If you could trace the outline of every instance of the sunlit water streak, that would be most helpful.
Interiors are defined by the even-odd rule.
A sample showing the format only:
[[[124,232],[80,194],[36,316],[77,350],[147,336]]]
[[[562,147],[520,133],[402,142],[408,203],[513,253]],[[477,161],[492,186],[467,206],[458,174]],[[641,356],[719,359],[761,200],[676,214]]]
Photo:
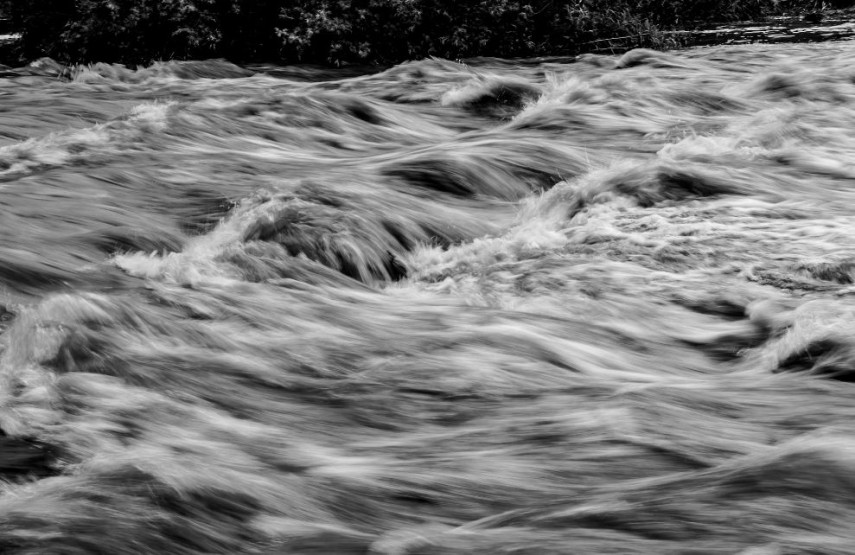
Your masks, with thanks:
[[[855,222],[855,44],[710,48],[674,53],[634,51],[620,57],[583,56],[575,63],[527,64],[488,59],[470,66],[439,60],[411,62],[370,76],[318,80],[253,73],[222,62],[167,63],[136,71],[103,64],[76,70],[70,82],[48,61],[0,79],[0,326],[0,472],[0,552],[20,554],[257,553],[492,554],[496,553],[851,554],[855,545],[855,339]]]

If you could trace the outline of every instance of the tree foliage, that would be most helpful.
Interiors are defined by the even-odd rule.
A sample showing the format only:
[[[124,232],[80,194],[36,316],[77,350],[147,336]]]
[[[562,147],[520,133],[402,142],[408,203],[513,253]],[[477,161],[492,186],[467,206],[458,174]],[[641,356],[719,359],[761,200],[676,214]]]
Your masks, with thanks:
[[[516,57],[570,54],[590,49],[594,42],[616,37],[629,40],[629,46],[662,46],[663,36],[659,30],[699,21],[745,19],[773,11],[779,3],[775,0],[499,0],[30,0],[8,3],[11,17],[24,34],[21,47],[26,57],[47,55],[66,61],[116,61],[141,64],[155,59],[229,57],[237,61],[317,62],[322,63],[389,63],[432,55],[452,59],[476,56]]]

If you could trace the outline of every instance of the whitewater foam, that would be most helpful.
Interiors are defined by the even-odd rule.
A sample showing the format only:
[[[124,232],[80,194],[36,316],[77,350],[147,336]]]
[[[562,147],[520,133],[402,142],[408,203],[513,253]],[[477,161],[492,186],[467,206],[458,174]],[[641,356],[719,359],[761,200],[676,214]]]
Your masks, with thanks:
[[[618,57],[591,55],[566,63],[413,61],[370,75],[336,78],[295,69],[246,70],[223,61],[164,63],[136,70],[103,64],[67,69],[45,62],[0,79],[0,281],[0,474],[0,551],[7,553],[404,553],[850,554],[855,543],[852,468],[855,242],[851,218],[855,113],[854,44],[734,46],[665,53],[639,50]]]

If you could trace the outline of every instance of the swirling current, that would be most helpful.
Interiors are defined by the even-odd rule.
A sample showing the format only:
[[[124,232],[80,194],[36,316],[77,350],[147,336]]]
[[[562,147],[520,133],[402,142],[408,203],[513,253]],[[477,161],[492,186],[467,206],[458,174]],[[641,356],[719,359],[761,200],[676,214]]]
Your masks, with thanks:
[[[11,554],[635,554],[855,554],[855,74],[855,42],[810,45],[731,46],[542,61],[477,60],[467,64],[428,58],[357,77],[295,68],[238,67],[222,61],[160,63],[138,71],[102,64],[63,70],[48,60],[1,74],[0,93],[0,552]]]

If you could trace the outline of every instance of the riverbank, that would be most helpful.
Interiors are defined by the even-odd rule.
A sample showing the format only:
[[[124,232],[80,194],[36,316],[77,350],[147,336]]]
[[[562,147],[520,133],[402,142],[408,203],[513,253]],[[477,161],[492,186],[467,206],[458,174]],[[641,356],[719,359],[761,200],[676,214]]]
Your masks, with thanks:
[[[833,10],[809,11],[797,14],[772,16],[756,21],[726,23],[702,26],[682,30],[660,31],[655,29],[634,34],[597,39],[578,44],[579,53],[620,53],[642,46],[669,48],[721,45],[823,42],[837,40],[845,40],[855,37],[855,8]],[[5,19],[4,34],[0,34],[0,64],[12,67],[24,66],[31,61],[24,57],[21,47],[22,34],[12,32],[9,21]],[[292,71],[272,68],[278,64],[251,64],[246,65],[259,67],[265,65],[273,71]],[[311,72],[323,71],[319,66],[307,66]],[[361,70],[356,63],[353,72],[369,71],[367,67]]]
[[[773,16],[756,21],[735,22],[714,24],[687,29],[665,31],[660,34],[668,39],[662,43],[679,48],[701,46],[824,42],[838,40],[846,40],[855,37],[855,9],[811,11],[805,13]],[[597,39],[585,45],[588,53],[622,53],[636,47],[640,38],[633,36]]]
[[[336,66],[367,64],[386,68],[402,61],[432,57],[455,60],[476,57],[527,58],[541,56],[560,56],[643,47],[665,49],[718,40],[730,40],[707,32],[710,22],[763,21],[770,16],[790,13],[816,20],[832,14],[833,10],[810,11],[818,7],[812,1],[736,0],[727,3],[672,0],[639,3],[628,0],[598,0],[511,2],[484,3],[471,0],[400,0],[346,1],[297,0],[284,9],[278,1],[235,0],[230,3],[199,4],[193,0],[177,0],[166,5],[150,0],[128,1],[82,0],[64,11],[39,3],[14,3],[11,19],[25,35],[18,46],[19,58],[29,60],[47,56],[66,64],[105,62],[144,66],[155,60],[228,58],[238,64],[266,62],[284,65],[307,63]],[[777,29],[769,29],[764,36],[779,34]]]

